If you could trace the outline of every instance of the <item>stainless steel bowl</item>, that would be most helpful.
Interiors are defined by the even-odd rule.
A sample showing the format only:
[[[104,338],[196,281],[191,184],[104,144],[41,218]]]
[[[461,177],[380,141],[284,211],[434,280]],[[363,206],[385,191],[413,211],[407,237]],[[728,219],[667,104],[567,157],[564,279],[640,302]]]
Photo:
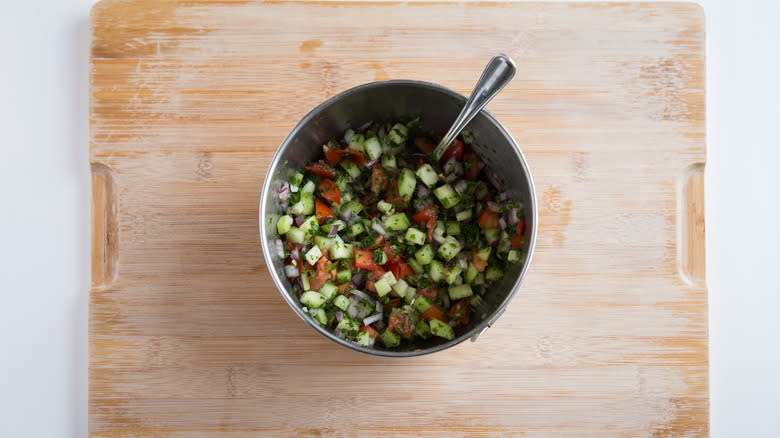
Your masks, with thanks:
[[[278,191],[282,183],[288,180],[293,172],[322,153],[321,146],[330,139],[341,138],[346,128],[359,126],[368,121],[391,121],[401,118],[420,117],[423,127],[434,132],[444,133],[458,114],[466,99],[462,94],[437,84],[408,80],[391,80],[365,84],[345,91],[329,99],[315,108],[298,123],[284,140],[273,158],[265,178],[260,201],[260,229],[263,254],[274,282],[284,298],[300,318],[325,337],[348,348],[373,355],[401,357],[421,355],[446,349],[470,338],[474,339],[498,319],[515,293],[527,271],[534,251],[537,227],[537,209],[533,181],[524,157],[515,141],[498,120],[485,110],[476,116],[469,125],[475,136],[475,150],[503,181],[506,189],[523,200],[526,224],[525,234],[524,262],[517,264],[486,292],[484,306],[473,313],[472,322],[468,327],[456,331],[457,337],[448,342],[434,337],[411,346],[405,351],[383,351],[379,342],[376,349],[363,348],[343,340],[318,325],[302,309],[283,270],[284,259],[279,258],[276,249],[275,222],[281,210]]]

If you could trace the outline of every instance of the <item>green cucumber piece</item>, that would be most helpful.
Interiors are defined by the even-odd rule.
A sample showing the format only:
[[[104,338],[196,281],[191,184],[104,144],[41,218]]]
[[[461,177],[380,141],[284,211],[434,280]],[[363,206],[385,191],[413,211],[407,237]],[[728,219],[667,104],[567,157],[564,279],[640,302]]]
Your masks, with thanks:
[[[289,215],[285,215],[280,217],[276,225],[277,231],[279,235],[283,235],[287,233],[291,227],[293,222],[293,218]]]
[[[458,222],[454,221],[450,221],[446,222],[445,227],[446,234],[453,236],[456,236],[460,234],[460,226]]]
[[[395,347],[400,344],[400,337],[389,330],[385,330],[380,336],[380,338],[385,346],[389,348]]]
[[[458,240],[451,236],[447,236],[444,240],[444,242],[438,249],[437,253],[440,257],[446,261],[450,261],[460,252],[462,248]]]
[[[406,230],[405,239],[410,243],[417,245],[424,245],[426,240],[426,234],[417,229],[411,227]]]
[[[310,308],[319,308],[325,303],[326,299],[323,295],[317,292],[313,291],[307,291],[302,294],[300,299],[301,303]]]
[[[353,250],[352,245],[339,242],[335,242],[332,246],[330,250],[330,255],[332,260],[347,259],[353,257]]]
[[[503,277],[503,272],[500,268],[493,266],[488,266],[485,272],[485,279],[488,281],[494,281],[499,279]]]
[[[422,274],[424,271],[424,267],[414,258],[408,258],[406,262],[412,269],[416,274]]]
[[[382,167],[386,169],[393,169],[397,168],[397,162],[395,156],[390,154],[387,154],[382,156]]]
[[[448,268],[445,274],[445,281],[449,284],[453,284],[460,275],[462,272],[462,268],[456,266],[454,267]]]
[[[395,207],[391,204],[383,200],[379,200],[381,201],[378,201],[377,206],[378,210],[385,214],[392,214],[394,211]]]
[[[415,328],[415,334],[421,338],[426,339],[430,337],[432,333],[430,327],[426,321],[420,320],[417,324]]]
[[[460,222],[466,221],[472,217],[472,211],[471,209],[467,209],[456,213],[456,220]]]
[[[344,269],[337,272],[336,281],[336,282],[340,284],[345,283],[350,281],[352,277],[352,271],[349,269]]]
[[[443,263],[437,260],[431,260],[429,267],[429,276],[434,282],[438,282],[443,281],[444,277],[444,267]]]
[[[396,124],[392,126],[388,132],[388,136],[391,142],[396,145],[400,145],[404,143],[408,138],[408,128],[404,125],[400,123],[396,123]]]
[[[361,134],[355,133],[350,140],[348,147],[353,150],[360,151],[358,152],[363,152],[364,150],[365,137]]]
[[[318,291],[323,296],[328,300],[332,299],[338,292],[338,287],[328,280],[322,285]]]
[[[429,321],[431,333],[434,335],[450,340],[454,339],[454,331],[452,327],[448,324],[441,321],[435,318],[433,318]]]
[[[429,188],[430,188],[438,182],[438,176],[436,172],[431,165],[426,163],[421,166],[416,172],[416,176]]]
[[[398,192],[400,197],[405,201],[409,201],[411,198],[416,186],[416,181],[415,174],[409,169],[404,169],[400,171],[400,175],[398,178]]]
[[[445,184],[433,190],[434,194],[445,208],[452,208],[460,202],[460,198],[454,190],[449,184]]]
[[[358,222],[356,222],[350,227],[349,228],[347,233],[349,237],[353,238],[353,239],[365,232],[365,228],[362,223]]]
[[[422,296],[417,296],[414,302],[414,306],[417,311],[422,314],[432,307],[432,303],[426,298]]]
[[[343,311],[346,311],[350,304],[351,304],[349,299],[342,295],[337,295],[333,300],[333,304],[338,308]]]
[[[299,228],[292,226],[286,234],[286,239],[294,243],[299,244],[303,244],[305,237],[305,232]]]
[[[306,253],[304,257],[309,264],[313,266],[314,265],[315,265],[322,255],[320,248],[315,245]]]
[[[486,247],[478,250],[476,254],[477,257],[485,261],[487,261],[489,257],[492,250],[492,248],[490,247]]]
[[[430,264],[433,259],[434,253],[431,245],[425,245],[417,251],[414,255],[417,262],[421,265],[426,265]]]
[[[378,137],[372,137],[365,140],[364,147],[366,153],[367,153],[371,160],[376,160],[381,156],[382,152],[382,146],[380,142]]]
[[[458,300],[473,295],[472,287],[468,284],[461,284],[463,285],[453,286],[448,288],[449,296],[451,300]]]
[[[383,221],[383,226],[386,230],[393,231],[404,231],[409,227],[410,223],[405,213],[397,213],[387,217]]]

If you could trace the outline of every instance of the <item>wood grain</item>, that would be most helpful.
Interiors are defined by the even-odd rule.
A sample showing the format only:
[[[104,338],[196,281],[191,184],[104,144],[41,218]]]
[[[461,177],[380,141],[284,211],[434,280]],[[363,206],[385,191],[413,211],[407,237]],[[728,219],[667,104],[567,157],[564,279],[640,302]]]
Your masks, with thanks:
[[[89,428],[92,436],[236,437],[241,436],[703,436],[709,433],[707,298],[704,271],[703,175],[705,158],[704,21],[700,7],[685,3],[391,3],[104,0],[93,8],[91,22],[90,158],[93,171],[93,287],[90,294]],[[398,360],[367,356],[338,347],[313,332],[290,311],[272,283],[260,251],[258,229],[259,192],[271,156],[294,124],[317,103],[348,87],[375,80],[405,78],[434,81],[468,94],[486,59],[499,50],[513,56],[521,67],[515,79],[489,106],[525,151],[537,185],[540,223],[536,254],[526,280],[504,315],[479,340],[428,356]]]

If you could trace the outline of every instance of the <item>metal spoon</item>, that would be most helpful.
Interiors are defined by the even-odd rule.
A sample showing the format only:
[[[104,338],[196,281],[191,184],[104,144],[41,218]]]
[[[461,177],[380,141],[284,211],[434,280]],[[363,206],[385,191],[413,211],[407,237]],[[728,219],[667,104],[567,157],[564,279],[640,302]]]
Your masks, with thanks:
[[[435,158],[439,160],[452,142],[466,126],[484,107],[514,76],[516,72],[515,62],[508,56],[504,54],[497,54],[491,58],[466,103],[448,131],[434,151]]]

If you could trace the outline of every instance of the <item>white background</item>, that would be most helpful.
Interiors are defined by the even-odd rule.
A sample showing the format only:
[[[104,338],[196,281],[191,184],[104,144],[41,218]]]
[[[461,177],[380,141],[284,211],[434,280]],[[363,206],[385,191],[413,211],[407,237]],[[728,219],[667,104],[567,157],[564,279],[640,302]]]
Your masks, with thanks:
[[[87,293],[89,286],[89,202],[90,182],[88,170],[88,15],[92,0],[5,0],[0,15],[0,244],[0,426],[1,437],[36,437],[85,436],[86,432],[87,320]],[[711,436],[780,436],[780,285],[777,279],[780,241],[780,172],[776,171],[780,155],[780,26],[780,2],[772,1],[704,1],[707,33],[707,96],[708,154],[706,172],[707,276],[710,300],[711,370]]]

